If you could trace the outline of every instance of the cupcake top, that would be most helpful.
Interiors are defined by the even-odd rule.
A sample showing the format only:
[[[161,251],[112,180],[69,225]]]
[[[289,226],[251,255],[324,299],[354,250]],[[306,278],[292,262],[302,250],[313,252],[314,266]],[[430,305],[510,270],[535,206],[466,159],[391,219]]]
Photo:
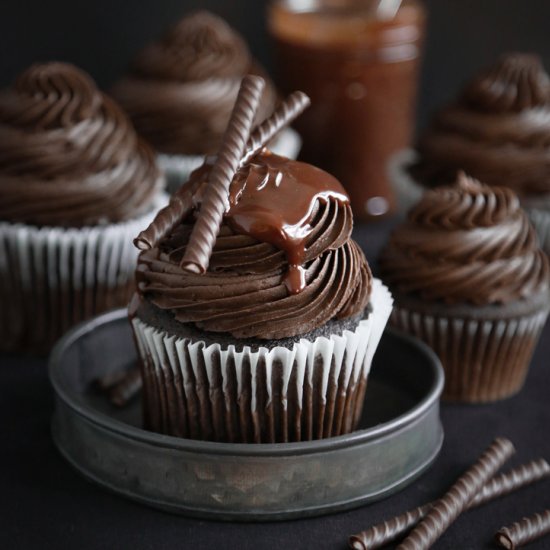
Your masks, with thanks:
[[[383,278],[397,294],[414,296],[431,302],[440,301],[449,304],[465,304],[484,305],[503,304],[531,297],[538,292],[548,290],[550,283],[550,270],[547,257],[538,246],[535,234],[515,194],[508,188],[487,186],[460,173],[455,185],[439,187],[426,192],[418,204],[409,212],[407,221],[393,232],[380,260]]]
[[[157,41],[145,47],[134,60],[129,74],[118,82],[113,89],[113,94],[130,115],[138,131],[160,152],[171,154],[203,155],[215,153],[219,146],[235,101],[242,77],[248,73],[265,74],[255,63],[244,40],[222,19],[206,11],[200,11],[183,18]],[[257,117],[257,122],[264,120],[272,110],[276,96],[273,86],[269,85],[266,89]]]
[[[152,196],[162,187],[152,151],[137,136],[127,117],[113,101],[99,91],[89,76],[72,65],[61,63],[34,64],[18,76],[13,86],[0,92],[0,220],[50,226],[78,227],[125,220],[139,215],[150,208]]]
[[[422,185],[433,186],[452,182],[461,169],[489,185],[506,185],[521,195],[550,193],[550,79],[537,56],[517,53],[503,56],[495,66],[483,72],[466,85],[457,101],[443,108],[435,117],[431,125],[420,139],[417,147],[420,161],[410,169],[412,174]]]
[[[206,274],[193,274],[183,270],[180,264],[186,248],[197,212],[193,209],[190,215],[156,246],[140,254],[137,277],[139,293],[160,309],[171,311],[177,321],[191,323],[203,330],[227,333],[239,338],[277,339],[305,334],[333,319],[342,319],[362,316],[371,292],[372,276],[362,251],[350,237],[353,222],[348,197],[338,181],[327,173],[308,164],[290,160],[265,151],[238,170],[230,186],[229,203]],[[190,192],[181,199],[192,204],[200,196],[209,171],[208,165],[204,165],[191,176],[186,189],[196,189],[194,196]]]

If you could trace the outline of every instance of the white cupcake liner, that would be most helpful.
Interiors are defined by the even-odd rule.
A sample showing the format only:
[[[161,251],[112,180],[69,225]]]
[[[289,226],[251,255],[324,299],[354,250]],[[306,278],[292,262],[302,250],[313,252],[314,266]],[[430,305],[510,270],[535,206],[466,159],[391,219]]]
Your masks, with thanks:
[[[355,330],[310,341],[302,339],[290,349],[280,346],[269,349],[262,347],[254,351],[246,345],[239,351],[233,344],[224,349],[218,344],[211,344],[171,335],[136,318],[132,322],[143,370],[145,423],[148,429],[185,438],[238,442],[280,442],[309,440],[339,435],[353,430],[361,414],[367,379],[373,356],[391,312],[392,298],[387,288],[375,279],[371,300],[372,310],[367,319],[361,321]]]
[[[204,155],[199,156],[187,155],[177,155],[157,154],[157,164],[164,173],[166,185],[165,191],[170,194],[174,194],[181,185],[187,181],[192,171],[201,166],[204,161]]]
[[[302,146],[302,140],[297,131],[290,127],[286,127],[273,139],[269,145],[269,149],[274,153],[294,160],[297,158]]]
[[[525,207],[528,216],[537,234],[540,247],[544,250],[546,254],[550,256],[550,211],[541,210],[536,208]]]
[[[391,325],[424,341],[440,357],[445,373],[445,387],[442,398],[451,401],[474,402],[490,402],[508,397],[518,392],[523,386],[531,358],[548,315],[548,306],[543,305],[539,311],[520,317],[505,318],[496,320],[477,320],[473,318],[432,315],[416,312],[396,305],[391,316]]]
[[[389,179],[397,201],[400,212],[406,212],[416,204],[420,199],[426,190],[416,182],[411,176],[408,171],[408,167],[417,160],[418,156],[416,152],[412,149],[403,149],[391,156],[387,167]]]
[[[166,204],[168,196],[161,194],[155,199],[152,211],[133,220],[101,226],[77,228],[39,227],[18,223],[0,222],[0,329],[2,333],[1,350],[47,351],[55,341],[74,324],[109,309],[125,306],[132,292],[137,254],[133,241],[137,234],[149,224],[158,209]]]
[[[205,155],[179,155],[157,154],[157,164],[164,173],[166,180],[166,191],[172,195],[188,178],[191,172],[197,168],[203,163]],[[284,128],[272,141],[269,145],[270,150],[279,155],[287,157],[291,159],[296,159],[301,148],[302,143],[301,138],[297,132],[291,128]]]

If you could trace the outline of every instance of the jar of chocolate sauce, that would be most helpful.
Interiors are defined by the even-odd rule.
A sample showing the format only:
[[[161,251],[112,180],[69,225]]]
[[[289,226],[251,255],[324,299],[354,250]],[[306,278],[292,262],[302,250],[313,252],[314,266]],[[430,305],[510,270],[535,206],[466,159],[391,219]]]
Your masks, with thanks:
[[[421,48],[425,25],[425,10],[420,0],[275,0],[268,7],[268,26],[275,45],[275,59],[279,85],[285,93],[300,89],[310,96],[312,104],[294,124],[304,139],[301,158],[334,174],[342,183],[349,194],[355,217],[364,220],[389,213],[395,205],[387,174],[387,162],[394,152],[409,145],[412,138]]]

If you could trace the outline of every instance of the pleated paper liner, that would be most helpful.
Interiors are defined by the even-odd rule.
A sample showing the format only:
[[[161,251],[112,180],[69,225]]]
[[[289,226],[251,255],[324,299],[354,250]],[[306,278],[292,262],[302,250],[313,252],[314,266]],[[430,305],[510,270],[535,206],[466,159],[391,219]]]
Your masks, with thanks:
[[[526,206],[525,208],[528,216],[537,234],[540,246],[546,254],[550,256],[550,210],[547,211],[536,208],[531,208]]]
[[[353,330],[309,341],[302,339],[291,348],[281,347],[252,349],[246,346],[239,350],[231,344],[224,349],[218,344],[206,345],[204,341],[195,341],[170,334],[163,329],[158,329],[135,317],[132,322],[142,363],[144,387],[144,417],[146,428],[158,432],[187,438],[219,441],[268,443],[309,440],[330,437],[350,432],[355,428],[361,415],[367,380],[373,356],[391,311],[392,299],[388,289],[375,279],[371,300],[372,312]]]
[[[166,192],[172,194],[184,183],[188,180],[190,173],[204,163],[204,155],[179,155],[157,154],[157,163],[164,173],[166,180]],[[293,159],[296,159],[301,147],[301,139],[298,133],[294,130],[290,128],[284,128],[270,143],[269,148],[273,153]]]
[[[434,350],[441,360],[445,373],[445,386],[442,398],[449,401],[478,403],[491,402],[509,397],[520,391],[524,383],[531,358],[548,315],[548,300],[546,296],[537,309],[524,315],[485,320],[466,316],[454,316],[434,315],[405,308],[399,305],[395,305],[391,318],[391,325],[421,339]]]
[[[133,291],[137,252],[132,242],[134,237],[150,223],[156,211],[166,203],[168,197],[161,195],[155,201],[153,209],[147,214],[130,221],[102,226],[80,228],[38,227],[22,224],[0,223],[0,327],[2,334],[0,349],[6,351],[24,350],[42,353],[47,352],[56,340],[75,324],[104,311],[126,305]]]
[[[403,149],[394,154],[388,161],[387,170],[390,182],[398,203],[400,212],[406,212],[416,204],[420,199],[426,190],[412,178],[408,171],[408,167],[416,161],[418,157],[417,153],[412,149]]]
[[[202,155],[179,155],[157,154],[156,158],[157,164],[164,174],[166,183],[165,189],[167,193],[174,194],[181,185],[187,181],[192,171],[202,165],[205,157]]]

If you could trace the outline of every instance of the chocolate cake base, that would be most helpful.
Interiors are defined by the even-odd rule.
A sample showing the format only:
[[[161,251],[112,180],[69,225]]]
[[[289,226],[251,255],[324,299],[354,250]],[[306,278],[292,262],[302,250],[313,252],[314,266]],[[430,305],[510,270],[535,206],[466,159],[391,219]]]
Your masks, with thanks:
[[[179,437],[226,442],[245,442],[266,443],[314,440],[348,433],[355,428],[360,417],[372,358],[391,309],[391,296],[383,285],[377,284],[377,294],[371,302],[378,306],[365,310],[362,318],[335,320],[307,334],[279,340],[237,339],[227,334],[207,333],[190,324],[178,323],[170,314],[145,301],[132,311],[131,320],[141,362],[143,385],[144,424],[146,429]]]
[[[523,386],[531,358],[550,310],[550,292],[543,292],[528,299],[515,301],[509,304],[478,307],[471,305],[453,305],[425,302],[416,297],[395,295],[396,302],[390,321],[391,325],[420,339],[433,349],[442,362],[446,378],[443,398],[448,401],[482,403],[504,399],[517,393]]]
[[[175,320],[172,313],[167,310],[162,310],[146,300],[142,300],[135,315],[145,323],[163,330],[180,338],[187,338],[195,342],[202,341],[207,346],[214,344],[219,344],[223,350],[231,345],[240,351],[246,346],[250,347],[252,351],[256,351],[261,347],[269,349],[279,346],[290,348],[295,344],[299,343],[301,339],[312,341],[319,337],[328,338],[332,335],[342,335],[345,330],[354,331],[362,319],[367,319],[372,307],[367,306],[363,315],[345,319],[332,319],[324,325],[310,332],[292,337],[275,340],[255,338],[241,338],[237,339],[230,334],[221,332],[217,333],[206,331],[196,327],[193,323],[181,323]]]

